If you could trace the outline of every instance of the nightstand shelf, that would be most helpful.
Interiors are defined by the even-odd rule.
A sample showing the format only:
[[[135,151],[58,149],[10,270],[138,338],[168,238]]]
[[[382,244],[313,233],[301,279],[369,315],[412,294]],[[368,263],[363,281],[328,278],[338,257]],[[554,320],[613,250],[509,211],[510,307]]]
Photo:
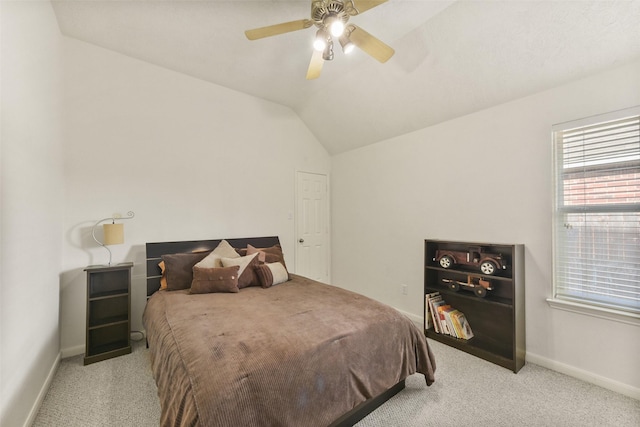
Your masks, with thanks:
[[[89,324],[89,329],[104,328],[102,327],[111,326],[115,324],[127,323],[129,320],[125,314],[124,316],[120,315],[121,316],[113,316],[106,318],[104,318]]]
[[[131,270],[134,263],[123,263],[109,266],[90,266],[85,269],[87,273],[87,308],[86,331],[86,348],[84,360],[85,365],[125,354],[131,353],[130,329],[131,281]]]
[[[120,296],[128,296],[128,292],[124,292],[121,290],[115,290],[113,291],[103,292],[91,294],[94,295],[88,300],[93,301]]]

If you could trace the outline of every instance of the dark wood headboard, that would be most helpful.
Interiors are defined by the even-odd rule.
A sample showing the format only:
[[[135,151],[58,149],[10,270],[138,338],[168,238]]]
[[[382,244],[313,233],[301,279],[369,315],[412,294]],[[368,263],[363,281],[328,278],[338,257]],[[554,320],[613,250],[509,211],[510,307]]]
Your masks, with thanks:
[[[196,251],[210,251],[216,248],[223,238],[213,240],[182,241],[174,242],[168,242],[146,243],[147,298],[160,289],[161,270],[158,265],[161,260],[162,255],[180,253],[188,253]],[[245,248],[249,244],[258,248],[270,247],[281,243],[276,235],[268,237],[239,238],[225,239],[235,248]]]

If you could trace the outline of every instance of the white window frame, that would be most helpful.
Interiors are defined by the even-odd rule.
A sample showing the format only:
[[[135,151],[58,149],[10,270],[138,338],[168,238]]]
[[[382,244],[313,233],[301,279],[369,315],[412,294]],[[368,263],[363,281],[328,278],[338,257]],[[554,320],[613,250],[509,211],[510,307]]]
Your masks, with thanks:
[[[553,297],[546,299],[549,305],[554,308],[640,326],[640,310],[619,307],[587,300],[569,295],[562,295],[557,291],[562,288],[558,285],[559,267],[559,260],[561,256],[561,250],[558,243],[562,237],[558,231],[564,221],[564,216],[567,210],[563,209],[564,199],[562,192],[563,181],[562,170],[562,154],[558,149],[557,134],[562,131],[595,125],[614,120],[640,115],[640,106],[556,125],[552,129],[553,165],[554,176],[553,183],[554,202],[553,207]],[[586,203],[582,208],[587,212],[603,212],[597,209],[591,211]],[[629,205],[618,207],[623,211],[628,211]],[[616,205],[608,206],[617,213]],[[637,206],[632,206],[633,212],[640,210]]]

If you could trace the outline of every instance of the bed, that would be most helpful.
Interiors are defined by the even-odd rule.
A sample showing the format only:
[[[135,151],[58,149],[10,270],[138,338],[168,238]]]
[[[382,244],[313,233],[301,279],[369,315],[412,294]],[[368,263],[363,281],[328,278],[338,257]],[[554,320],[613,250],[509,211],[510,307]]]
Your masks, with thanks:
[[[274,278],[281,269],[278,260],[286,267],[283,255],[276,259],[268,249],[280,248],[278,237],[147,243],[147,305],[143,316],[152,367],[162,411],[160,426],[351,426],[404,388],[405,378],[417,372],[424,375],[426,386],[434,381],[435,361],[422,332],[407,318],[392,308],[358,294],[287,272],[283,282],[273,286],[249,286],[228,292],[192,293],[192,289],[160,290],[161,281],[170,277],[165,264],[164,278],[160,262],[173,256],[194,257],[186,254],[211,254],[227,243],[237,250],[239,260],[251,257],[242,251],[253,249],[254,256],[244,271],[253,267],[258,271],[272,269]],[[199,277],[201,269],[193,268],[194,273]],[[239,271],[223,264],[228,271]]]

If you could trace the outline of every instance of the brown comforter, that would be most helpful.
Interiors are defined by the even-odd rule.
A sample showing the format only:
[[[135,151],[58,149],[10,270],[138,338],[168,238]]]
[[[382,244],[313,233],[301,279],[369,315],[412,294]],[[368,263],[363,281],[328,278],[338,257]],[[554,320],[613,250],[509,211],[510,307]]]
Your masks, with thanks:
[[[434,380],[435,363],[423,333],[407,318],[394,309],[361,295],[291,274],[293,280],[267,289],[253,287],[242,289],[240,293],[190,294],[186,291],[159,291],[149,299],[144,315],[144,323],[147,331],[153,371],[162,408],[161,426],[326,426],[360,403],[379,394],[415,372],[423,373],[429,386]]]

